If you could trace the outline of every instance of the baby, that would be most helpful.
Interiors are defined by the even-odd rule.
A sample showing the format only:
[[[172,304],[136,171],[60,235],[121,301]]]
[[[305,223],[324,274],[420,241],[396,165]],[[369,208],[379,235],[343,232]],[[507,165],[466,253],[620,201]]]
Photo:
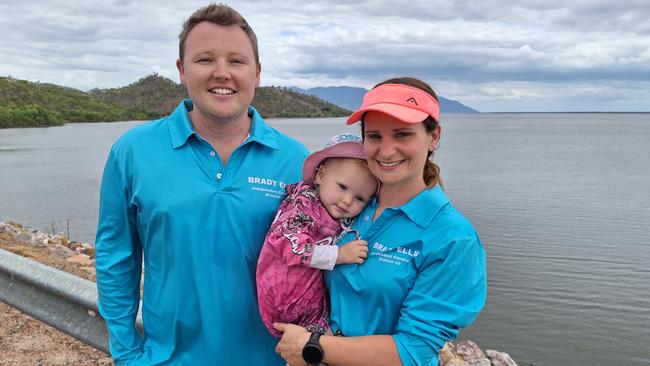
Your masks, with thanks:
[[[347,228],[346,224],[359,214],[378,189],[378,182],[368,169],[363,153],[362,143],[358,135],[342,134],[331,138],[325,148],[308,156],[303,165],[303,181],[287,187],[287,195],[279,207],[260,254],[256,273],[259,309],[263,322],[272,335],[279,338],[283,335],[272,327],[274,322],[292,323],[305,327],[312,332],[325,333],[328,329],[329,308],[321,270],[332,270],[337,264],[362,264],[368,254],[367,242],[360,240],[352,241],[341,247],[336,246],[335,240],[340,232]]]

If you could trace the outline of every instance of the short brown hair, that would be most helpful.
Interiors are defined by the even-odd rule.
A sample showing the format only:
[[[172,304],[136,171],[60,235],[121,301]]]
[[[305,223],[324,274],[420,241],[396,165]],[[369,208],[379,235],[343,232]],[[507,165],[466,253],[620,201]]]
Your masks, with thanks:
[[[237,11],[225,4],[215,4],[213,3],[195,11],[184,23],[181,31],[179,35],[179,57],[182,63],[184,56],[184,48],[186,40],[191,30],[199,23],[205,21],[213,23],[218,25],[225,26],[235,25],[240,27],[247,35],[251,42],[255,57],[256,64],[259,64],[259,55],[257,38],[253,30],[243,16]]]

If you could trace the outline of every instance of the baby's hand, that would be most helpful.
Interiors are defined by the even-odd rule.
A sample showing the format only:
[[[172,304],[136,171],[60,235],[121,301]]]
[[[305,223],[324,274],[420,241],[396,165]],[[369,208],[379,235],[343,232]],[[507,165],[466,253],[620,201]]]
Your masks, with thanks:
[[[336,264],[350,264],[354,263],[359,264],[363,264],[368,255],[368,243],[364,240],[354,240],[338,248],[338,256]]]

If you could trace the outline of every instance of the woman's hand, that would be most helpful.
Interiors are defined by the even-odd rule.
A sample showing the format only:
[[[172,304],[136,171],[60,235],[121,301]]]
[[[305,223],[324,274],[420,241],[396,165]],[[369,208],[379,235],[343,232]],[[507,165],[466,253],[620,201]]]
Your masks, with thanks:
[[[302,352],[304,345],[309,341],[310,333],[304,328],[293,324],[283,323],[274,323],[273,325],[276,330],[283,333],[283,335],[275,349],[278,354],[291,366],[307,366],[307,365],[302,356]]]

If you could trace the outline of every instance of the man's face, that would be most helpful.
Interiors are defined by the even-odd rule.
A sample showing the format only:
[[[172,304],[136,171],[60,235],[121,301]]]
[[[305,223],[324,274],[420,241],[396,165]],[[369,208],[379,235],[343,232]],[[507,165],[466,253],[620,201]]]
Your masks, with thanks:
[[[185,43],[184,61],[177,60],[177,65],[182,83],[187,87],[188,93],[194,104],[192,118],[194,123],[226,123],[244,120],[247,115],[247,110],[253,100],[255,89],[259,86],[261,66],[256,63],[253,48],[250,40],[244,31],[238,26],[222,26],[209,22],[200,22],[189,33]]]

